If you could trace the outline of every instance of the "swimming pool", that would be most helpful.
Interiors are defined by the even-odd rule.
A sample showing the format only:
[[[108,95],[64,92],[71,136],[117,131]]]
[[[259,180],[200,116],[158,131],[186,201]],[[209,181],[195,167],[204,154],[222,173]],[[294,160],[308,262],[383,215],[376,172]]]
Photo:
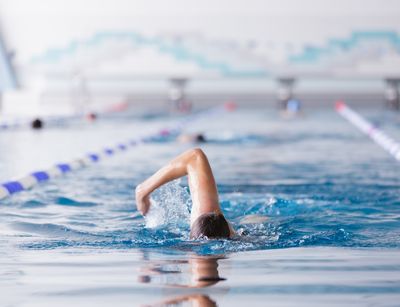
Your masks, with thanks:
[[[172,183],[153,196],[159,204],[162,214],[153,213],[146,221],[136,212],[133,196],[135,186],[169,160],[192,145],[160,140],[142,145],[89,168],[81,170],[1,201],[0,214],[0,272],[4,305],[31,306],[47,304],[65,305],[84,301],[86,305],[110,305],[120,296],[119,305],[162,304],[184,302],[196,302],[202,306],[224,306],[241,305],[251,301],[253,305],[266,306],[268,301],[275,305],[365,304],[393,306],[400,295],[399,261],[400,231],[399,163],[331,110],[310,110],[302,117],[291,120],[282,120],[275,109],[244,109],[222,116],[197,121],[188,126],[187,132],[203,132],[208,140],[202,147],[208,156],[217,180],[222,208],[241,236],[233,240],[191,241],[188,237],[188,209],[190,201],[185,181]],[[166,116],[132,116],[106,118],[93,124],[74,122],[36,132],[25,130],[8,131],[0,134],[0,182],[43,168],[123,140],[173,124],[178,118]],[[399,135],[400,123],[394,114],[362,108],[361,113],[395,138]],[[245,216],[255,214],[269,217],[264,223],[244,223]]]

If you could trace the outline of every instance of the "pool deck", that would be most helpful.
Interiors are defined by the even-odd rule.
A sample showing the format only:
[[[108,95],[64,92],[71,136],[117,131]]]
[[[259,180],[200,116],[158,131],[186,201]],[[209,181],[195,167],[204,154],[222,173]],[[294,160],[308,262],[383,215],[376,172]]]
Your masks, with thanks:
[[[247,306],[323,306],[398,306],[400,298],[400,249],[356,249],[323,247],[321,248],[303,248],[281,249],[235,253],[213,257],[202,257],[183,252],[168,250],[163,253],[151,249],[143,250],[71,249],[41,250],[22,250],[17,247],[12,255],[0,252],[0,268],[1,306],[70,306],[74,304],[81,306],[161,306],[182,301],[196,303],[201,306]],[[226,280],[199,282],[195,278],[204,266],[209,271],[215,270],[217,275]]]

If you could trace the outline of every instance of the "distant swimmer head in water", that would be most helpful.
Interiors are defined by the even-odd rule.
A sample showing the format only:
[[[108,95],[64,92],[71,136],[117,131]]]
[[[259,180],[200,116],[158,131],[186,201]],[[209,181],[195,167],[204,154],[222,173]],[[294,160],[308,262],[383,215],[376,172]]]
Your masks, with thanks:
[[[198,134],[197,134],[195,138],[196,142],[202,143],[207,141],[206,140],[206,139],[204,135],[200,133]]]
[[[210,165],[206,156],[201,149],[198,148],[187,151],[177,157],[146,180],[136,187],[136,204],[139,211],[144,215],[149,211],[151,204],[149,195],[162,185],[168,182],[186,175],[189,177],[189,187],[192,200],[191,221],[191,229],[190,236],[192,239],[199,238],[229,238],[235,234],[233,229],[225,218],[220,207],[216,183]]]
[[[86,119],[90,122],[94,122],[97,118],[97,114],[93,112],[91,112],[86,115]]]
[[[228,223],[224,216],[220,214],[212,212],[213,213],[206,213],[199,216],[193,223],[191,228],[190,237],[193,238],[200,238],[204,237],[209,238],[226,238],[230,237],[231,231]]]
[[[43,121],[39,118],[35,118],[31,123],[31,128],[34,129],[42,129],[43,127]]]
[[[194,134],[182,134],[177,138],[178,142],[183,143],[204,143],[207,141],[203,133],[196,133]]]

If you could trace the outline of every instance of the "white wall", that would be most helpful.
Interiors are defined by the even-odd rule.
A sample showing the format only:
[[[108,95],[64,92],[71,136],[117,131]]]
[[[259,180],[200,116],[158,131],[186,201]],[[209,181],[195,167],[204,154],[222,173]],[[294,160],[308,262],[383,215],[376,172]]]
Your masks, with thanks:
[[[348,36],[352,30],[395,30],[400,32],[400,0],[281,0],[277,1],[259,0],[167,0],[68,0],[0,0],[0,26],[10,49],[16,50],[16,63],[21,64],[28,62],[33,56],[38,55],[52,47],[63,47],[72,40],[88,37],[99,30],[132,30],[151,35],[168,32],[182,33],[193,32],[203,33],[210,38],[229,38],[241,41],[254,40],[280,45],[289,43],[295,47],[307,43],[318,44],[335,37],[342,38]]]
[[[287,65],[288,54],[300,54],[307,45],[324,47],[330,39],[349,39],[354,31],[393,31],[400,35],[400,1],[396,0],[211,0],[0,0],[0,28],[9,50],[15,53],[13,61],[23,85],[31,93],[39,93],[36,80],[41,80],[40,91],[53,90],[59,86],[68,92],[72,81],[51,83],[52,77],[43,80],[40,75],[50,66],[54,69],[70,68],[70,72],[78,71],[82,75],[129,75],[133,73],[171,76],[175,75],[218,74],[219,70],[208,70],[192,61],[182,61],[149,47],[125,46],[124,43],[103,47],[96,51],[84,50],[79,53],[80,58],[67,58],[44,67],[36,65],[34,59],[42,57],[56,48],[64,50],[75,41],[88,41],[97,33],[119,31],[139,33],[145,37],[170,36],[197,37],[199,42],[205,41],[202,52],[207,54],[215,42],[234,41],[241,47],[232,55],[225,49],[219,53],[211,50],[211,61],[225,61],[239,71],[254,68],[278,72],[293,68]],[[382,74],[397,73],[400,66],[400,51],[383,45],[386,55],[382,55],[379,48],[339,56],[329,63],[322,61],[315,70],[323,68],[327,71],[340,68],[339,73],[361,72],[365,75],[376,73]],[[107,84],[118,94],[134,87],[130,83],[121,91],[121,83],[115,79]],[[255,86],[249,87],[249,82],[243,82],[243,88],[253,92]],[[233,85],[221,85],[225,90]],[[102,83],[102,89],[108,88]],[[264,90],[264,84],[258,87]]]

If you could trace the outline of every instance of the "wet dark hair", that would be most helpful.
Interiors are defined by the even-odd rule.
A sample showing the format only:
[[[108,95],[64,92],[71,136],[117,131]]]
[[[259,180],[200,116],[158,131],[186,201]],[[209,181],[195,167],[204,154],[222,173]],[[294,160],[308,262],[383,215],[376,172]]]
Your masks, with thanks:
[[[230,229],[228,223],[223,215],[211,212],[213,213],[207,213],[203,214],[196,219],[193,224],[191,229],[190,236],[192,238],[206,237],[209,238],[228,238],[230,235]]]
[[[206,140],[203,134],[197,134],[195,138],[196,142],[202,143],[206,142]]]
[[[39,118],[34,119],[31,123],[31,128],[34,129],[39,129],[43,128],[43,121]]]

